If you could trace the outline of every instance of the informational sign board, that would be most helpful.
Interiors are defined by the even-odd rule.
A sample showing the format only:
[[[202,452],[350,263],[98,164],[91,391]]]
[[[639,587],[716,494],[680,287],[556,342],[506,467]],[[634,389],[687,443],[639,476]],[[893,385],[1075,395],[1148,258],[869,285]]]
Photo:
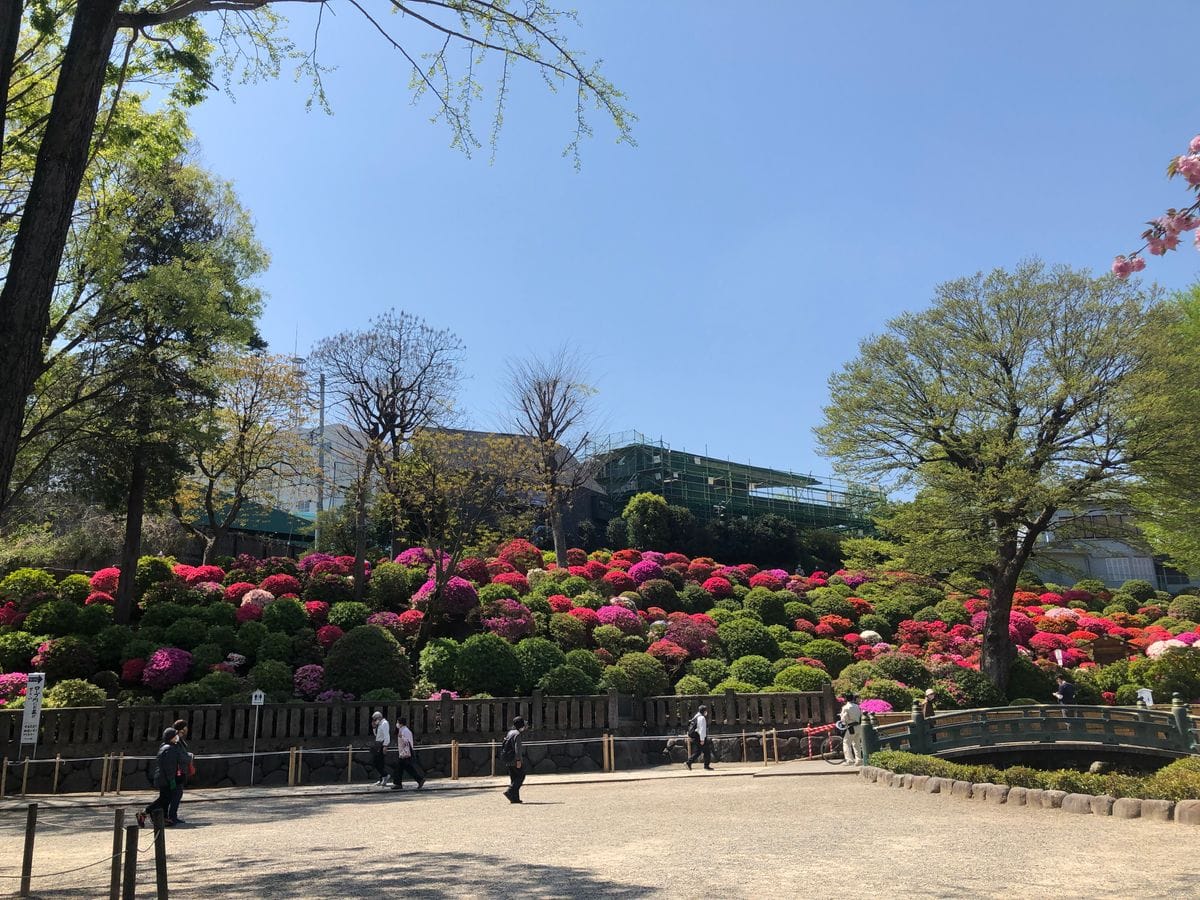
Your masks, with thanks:
[[[261,690],[255,690],[252,695],[251,700],[251,704],[255,706],[260,706],[264,704],[265,700],[265,693]]]
[[[45,674],[38,672],[28,674],[21,736],[21,744],[36,744],[38,738],[45,680]]]
[[[1148,688],[1141,688],[1137,690],[1137,697],[1142,700],[1148,708],[1154,706],[1154,699],[1152,690]]]

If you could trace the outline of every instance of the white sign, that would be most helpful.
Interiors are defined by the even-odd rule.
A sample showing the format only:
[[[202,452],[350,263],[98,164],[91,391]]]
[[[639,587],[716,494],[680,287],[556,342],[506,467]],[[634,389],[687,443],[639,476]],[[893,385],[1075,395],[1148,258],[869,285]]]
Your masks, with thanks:
[[[37,744],[45,678],[45,673],[30,673],[27,680],[21,738],[21,744]]]
[[[1142,700],[1147,707],[1152,707],[1154,703],[1153,693],[1151,689],[1147,688],[1141,688],[1137,690],[1137,697]]]
[[[255,706],[260,706],[264,704],[265,698],[265,693],[261,690],[255,690],[252,695],[251,700],[251,704]]]
[[[1060,649],[1056,649],[1054,652],[1056,660],[1059,666],[1062,666],[1064,662],[1064,652]]]

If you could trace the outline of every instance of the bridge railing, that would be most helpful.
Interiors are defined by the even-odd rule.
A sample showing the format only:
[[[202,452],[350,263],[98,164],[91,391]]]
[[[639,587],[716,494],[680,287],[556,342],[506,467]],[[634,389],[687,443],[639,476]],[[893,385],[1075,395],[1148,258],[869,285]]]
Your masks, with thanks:
[[[980,749],[1020,748],[1059,743],[1079,743],[1102,747],[1143,749],[1170,756],[1182,756],[1200,753],[1200,726],[1188,715],[1188,708],[1176,694],[1170,711],[1151,710],[1143,707],[1077,706],[1024,706],[989,708],[947,712],[925,719],[915,702],[910,720],[878,726],[869,715],[864,726],[864,748],[867,754],[880,750],[902,750],[915,753],[948,755]]]

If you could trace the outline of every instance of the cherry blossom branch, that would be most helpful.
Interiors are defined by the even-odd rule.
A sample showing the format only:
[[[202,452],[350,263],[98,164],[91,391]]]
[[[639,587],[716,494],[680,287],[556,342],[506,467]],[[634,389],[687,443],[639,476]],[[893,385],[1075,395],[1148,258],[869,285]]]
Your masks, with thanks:
[[[1159,256],[1177,248],[1184,233],[1195,231],[1194,245],[1200,250],[1200,198],[1184,209],[1168,209],[1165,214],[1147,223],[1149,227],[1142,233],[1143,245],[1130,253],[1118,255],[1114,260],[1111,268],[1114,275],[1124,280],[1132,273],[1142,271],[1146,264],[1143,251]],[[1168,177],[1182,176],[1187,182],[1190,190],[1200,193],[1200,134],[1191,139],[1187,154],[1173,159],[1168,167]]]

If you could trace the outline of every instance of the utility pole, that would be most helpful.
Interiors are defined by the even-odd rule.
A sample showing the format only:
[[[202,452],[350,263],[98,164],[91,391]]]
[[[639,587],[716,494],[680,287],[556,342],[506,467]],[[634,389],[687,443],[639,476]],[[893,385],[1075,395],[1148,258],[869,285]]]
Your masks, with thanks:
[[[320,515],[324,507],[325,455],[325,426],[326,382],[325,373],[320,373],[319,378],[319,414],[318,437],[318,474],[317,497],[314,539],[314,549],[320,549]]]

